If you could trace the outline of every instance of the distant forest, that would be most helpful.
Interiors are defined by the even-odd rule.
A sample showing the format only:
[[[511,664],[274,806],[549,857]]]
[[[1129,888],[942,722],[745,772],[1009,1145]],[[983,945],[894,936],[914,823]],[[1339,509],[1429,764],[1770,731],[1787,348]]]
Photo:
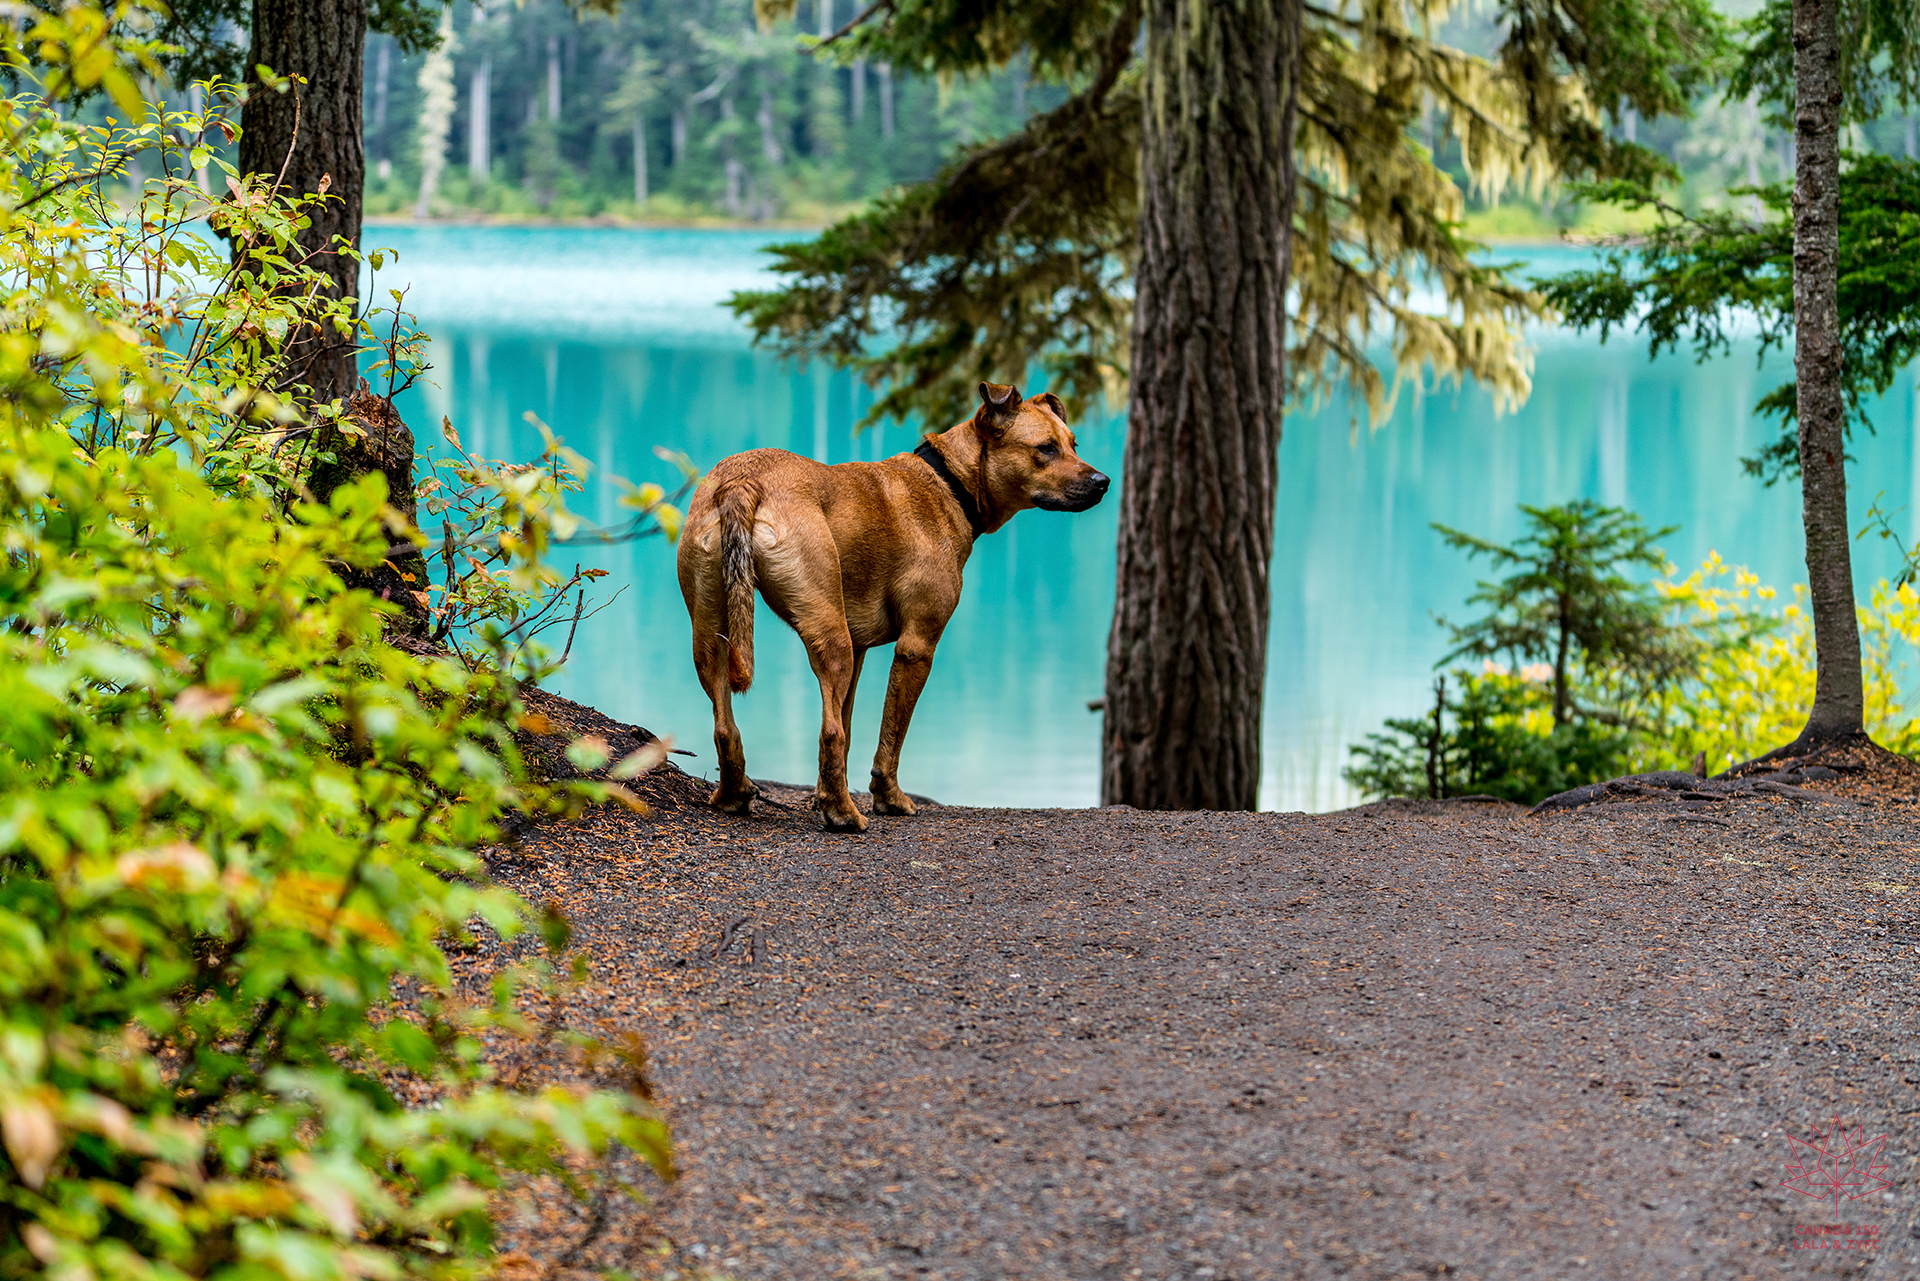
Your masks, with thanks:
[[[365,210],[370,216],[468,216],[825,222],[844,216],[892,185],[923,180],[971,144],[1004,136],[1032,114],[1065,101],[1068,87],[1030,78],[1019,58],[991,77],[938,79],[871,62],[844,65],[802,47],[806,37],[829,34],[853,18],[864,0],[800,0],[795,18],[764,32],[755,23],[752,0],[625,0],[610,14],[556,0],[457,0],[441,13],[442,46],[407,56],[389,35],[368,36],[364,94],[368,183]],[[1638,139],[1670,157],[1686,177],[1678,201],[1691,209],[1728,201],[1727,188],[1781,180],[1791,174],[1791,132],[1768,124],[1756,102],[1700,101],[1694,118],[1640,126]],[[1481,235],[1541,235],[1562,228],[1620,230],[1561,194],[1488,206],[1470,194],[1469,231]],[[1890,115],[1849,132],[1852,149],[1911,156],[1920,150],[1920,120]],[[1440,29],[1440,39],[1470,52],[1491,53],[1500,27],[1475,5],[1461,5]],[[1464,190],[1472,191],[1455,141],[1436,109],[1426,118],[1425,139]],[[1752,0],[1718,0],[1735,17],[1752,11]],[[150,162],[135,156],[131,176],[136,183]],[[100,117],[106,104],[96,99],[81,114]],[[188,92],[176,87],[171,107],[187,106]],[[244,48],[245,33],[228,24],[230,38]]]
[[[824,221],[896,184],[924,179],[969,142],[1003,136],[1033,112],[1064,100],[1062,86],[1031,81],[1018,61],[989,79],[937,81],[879,64],[840,65],[802,49],[801,37],[830,33],[855,15],[857,0],[801,0],[795,20],[763,33],[755,24],[751,0],[626,0],[613,16],[571,10],[564,0],[458,0],[447,17],[453,40],[436,53],[406,58],[388,36],[370,36],[365,82],[370,215],[421,212],[422,155],[438,146],[446,164],[423,209],[427,213]],[[1691,122],[1663,121],[1642,138],[1670,156],[1686,175],[1685,204],[1714,203],[1729,186],[1775,180],[1790,173],[1790,135],[1766,125],[1756,105],[1710,99]],[[1572,206],[1509,201],[1482,229],[1524,232],[1577,222]],[[1917,122],[1894,116],[1854,133],[1855,148],[1913,155]],[[1492,42],[1493,24],[1463,5],[1442,36],[1468,51]],[[1457,146],[1443,126],[1429,131],[1444,164]]]
[[[627,0],[614,16],[572,11],[562,0],[461,2],[450,13],[451,41],[436,52],[406,58],[389,36],[370,36],[365,76],[369,214],[413,212],[420,206],[424,154],[441,146],[447,167],[428,195],[427,212],[816,220],[844,211],[896,183],[925,179],[961,145],[1006,134],[1033,112],[1065,99],[1061,87],[1031,83],[1018,64],[988,79],[948,83],[900,74],[884,64],[839,65],[801,49],[800,36],[832,31],[856,12],[847,0],[803,0],[796,21],[763,33],[755,25],[751,0]]]

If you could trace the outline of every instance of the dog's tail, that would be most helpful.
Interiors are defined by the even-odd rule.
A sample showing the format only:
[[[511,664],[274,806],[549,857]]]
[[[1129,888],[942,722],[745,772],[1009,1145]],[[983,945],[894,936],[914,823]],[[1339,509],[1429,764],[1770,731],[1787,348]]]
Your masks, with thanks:
[[[755,578],[753,559],[753,528],[761,494],[758,485],[748,482],[726,486],[717,497],[721,542],[722,578],[726,601],[729,688],[736,693],[749,690],[753,679],[754,660],[753,641]]]

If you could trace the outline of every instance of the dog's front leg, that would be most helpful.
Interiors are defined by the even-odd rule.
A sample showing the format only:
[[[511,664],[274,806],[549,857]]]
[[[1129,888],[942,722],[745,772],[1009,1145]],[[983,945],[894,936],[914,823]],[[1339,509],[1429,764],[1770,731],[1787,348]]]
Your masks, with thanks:
[[[901,750],[915,706],[929,674],[936,641],[910,631],[903,634],[896,644],[871,780],[874,812],[878,814],[911,815],[916,812],[913,802],[898,785],[897,772]]]

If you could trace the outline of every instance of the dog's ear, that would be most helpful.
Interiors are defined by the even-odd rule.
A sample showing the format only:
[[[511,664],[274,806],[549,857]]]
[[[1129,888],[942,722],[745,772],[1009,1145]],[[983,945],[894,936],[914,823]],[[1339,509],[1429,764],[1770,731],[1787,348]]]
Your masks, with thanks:
[[[978,386],[978,391],[984,406],[997,414],[1006,412],[1017,406],[1022,399],[1017,386],[991,384],[983,381]]]
[[[1037,394],[1033,399],[1044,405],[1057,417],[1064,423],[1065,419],[1064,406],[1058,397],[1050,392]]]
[[[982,381],[977,388],[983,404],[973,420],[983,437],[996,438],[1002,434],[1005,422],[1018,408],[1023,401],[1017,386],[992,384]]]

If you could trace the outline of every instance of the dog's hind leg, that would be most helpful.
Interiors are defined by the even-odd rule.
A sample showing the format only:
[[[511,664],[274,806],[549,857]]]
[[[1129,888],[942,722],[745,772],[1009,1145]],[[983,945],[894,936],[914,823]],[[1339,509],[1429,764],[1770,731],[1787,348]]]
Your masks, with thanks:
[[[853,650],[853,659],[852,668],[842,706],[842,717],[843,725],[850,739],[853,722],[853,709],[867,649],[856,645]]]
[[[821,718],[818,777],[813,801],[830,831],[864,832],[868,820],[854,804],[847,785],[848,715],[852,699],[852,687],[861,663],[861,653],[854,645],[845,609],[839,553],[830,528],[820,510],[788,506],[772,520],[763,519],[755,535],[755,572],[760,591],[770,607],[798,633],[820,686]]]
[[[709,798],[712,805],[725,812],[746,815],[758,788],[747,778],[742,738],[732,712],[729,666],[729,642],[724,634],[726,607],[717,574],[710,581],[698,583],[690,596],[693,631],[693,653],[697,674],[711,701],[714,715],[714,738],[719,764],[719,783]]]
[[[854,647],[844,618],[837,613],[831,621],[821,620],[814,626],[800,625],[799,629],[820,686],[822,701],[822,722],[815,807],[821,811],[828,831],[865,831],[869,822],[853,803],[847,784],[848,718],[852,701],[852,689],[862,657]]]
[[[898,784],[897,773],[901,750],[915,706],[929,674],[938,633],[931,635],[910,626],[896,642],[877,750],[871,775],[871,790],[875,814],[913,815],[916,807]]]

